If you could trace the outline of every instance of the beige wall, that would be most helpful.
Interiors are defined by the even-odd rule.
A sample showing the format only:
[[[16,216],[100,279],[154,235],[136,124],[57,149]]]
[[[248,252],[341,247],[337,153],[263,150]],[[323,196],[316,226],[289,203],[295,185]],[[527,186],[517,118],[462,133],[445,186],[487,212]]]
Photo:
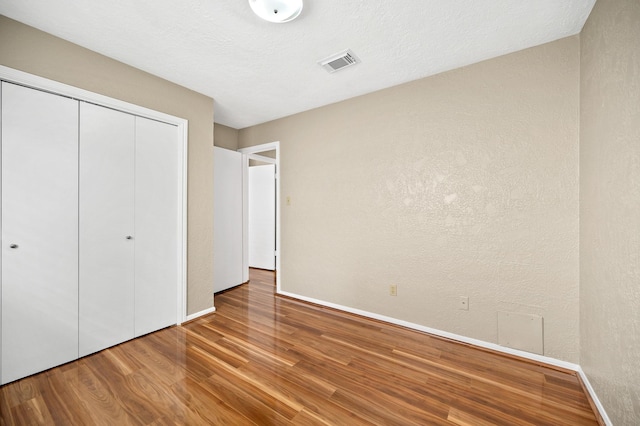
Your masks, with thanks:
[[[282,198],[291,197],[291,206],[282,205],[282,284],[285,291],[384,315],[491,342],[497,342],[497,311],[538,314],[544,317],[545,355],[573,362],[579,361],[578,294],[578,209],[579,42],[576,36],[307,112],[241,130],[238,144],[243,147],[280,140]],[[459,296],[469,296],[470,310],[458,310]],[[389,284],[398,284],[398,297],[389,297]]]
[[[239,132],[238,130],[218,123],[214,123],[214,144],[215,146],[235,151],[238,149],[238,138]]]
[[[188,313],[194,313],[213,306],[213,279],[212,267],[213,187],[212,183],[213,167],[213,100],[207,97],[35,29],[4,17],[0,15],[0,64],[6,66],[111,97],[183,118],[189,121],[188,162]]]
[[[581,136],[580,159],[581,174],[580,273],[581,364],[615,425],[640,425],[640,3],[636,0],[598,0],[581,34]]]

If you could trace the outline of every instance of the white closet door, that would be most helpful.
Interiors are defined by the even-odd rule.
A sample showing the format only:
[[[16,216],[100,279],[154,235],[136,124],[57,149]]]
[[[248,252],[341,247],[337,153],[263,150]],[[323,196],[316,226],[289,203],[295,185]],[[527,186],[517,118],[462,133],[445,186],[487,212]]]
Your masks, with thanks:
[[[134,334],[134,246],[135,242],[134,225],[134,154],[135,116],[87,103],[81,103],[80,116],[80,234],[79,355],[84,356],[133,338]]]
[[[248,173],[248,261],[250,267],[271,270],[275,270],[275,259],[276,211],[275,200],[276,196],[275,187],[275,165],[249,166]]]
[[[139,117],[136,117],[136,151],[135,210],[136,245],[135,286],[135,335],[139,336],[177,323],[177,294],[181,273],[179,267],[182,251],[181,241],[178,236],[182,234],[182,152],[178,139],[178,130],[176,126]]]
[[[242,177],[243,173],[242,164],[242,154],[237,152],[217,147],[214,147],[214,257],[213,261],[214,269],[214,292],[218,292],[242,283],[243,259],[243,214]]]
[[[77,359],[78,353],[78,102],[71,99],[2,82],[2,354],[2,384]]]

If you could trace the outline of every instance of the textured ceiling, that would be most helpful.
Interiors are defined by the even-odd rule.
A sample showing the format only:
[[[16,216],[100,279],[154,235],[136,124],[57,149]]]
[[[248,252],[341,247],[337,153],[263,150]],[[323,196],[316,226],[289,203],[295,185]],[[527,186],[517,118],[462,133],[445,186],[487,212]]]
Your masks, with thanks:
[[[215,121],[236,128],[242,128],[445,71],[575,34],[580,31],[596,0],[438,0],[305,0],[303,12],[297,20],[284,24],[274,24],[262,21],[253,14],[247,0],[1,0],[0,13],[4,15],[214,98],[215,102]],[[327,73],[316,62],[348,48],[352,49],[363,63],[332,74]]]

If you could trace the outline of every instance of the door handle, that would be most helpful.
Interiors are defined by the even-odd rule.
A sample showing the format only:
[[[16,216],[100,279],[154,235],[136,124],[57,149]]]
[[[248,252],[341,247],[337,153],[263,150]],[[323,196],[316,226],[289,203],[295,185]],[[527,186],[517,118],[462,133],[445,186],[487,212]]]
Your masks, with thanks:
[[[132,240],[133,238],[133,237],[129,235],[127,236],[126,237],[127,240]]]
[[[18,244],[10,244],[10,246],[9,247],[13,249],[17,249],[19,247]]]

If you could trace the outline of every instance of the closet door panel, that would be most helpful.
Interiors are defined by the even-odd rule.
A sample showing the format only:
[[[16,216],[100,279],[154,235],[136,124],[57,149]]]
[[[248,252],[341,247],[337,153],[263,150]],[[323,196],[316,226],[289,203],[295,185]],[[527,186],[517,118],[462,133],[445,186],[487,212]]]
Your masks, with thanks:
[[[2,299],[2,363],[2,382],[6,383],[75,359],[78,355],[78,103],[71,99],[2,82]]]
[[[136,149],[135,212],[136,242],[135,289],[135,335],[139,336],[177,323],[177,291],[180,278],[179,261],[182,254],[181,242],[178,237],[182,229],[181,217],[182,205],[182,154],[178,141],[178,131],[176,126],[139,117],[136,117]]]
[[[79,336],[80,357],[134,338],[134,247],[135,243],[134,222],[134,153],[135,116],[87,103],[81,103],[80,116],[80,255]]]

